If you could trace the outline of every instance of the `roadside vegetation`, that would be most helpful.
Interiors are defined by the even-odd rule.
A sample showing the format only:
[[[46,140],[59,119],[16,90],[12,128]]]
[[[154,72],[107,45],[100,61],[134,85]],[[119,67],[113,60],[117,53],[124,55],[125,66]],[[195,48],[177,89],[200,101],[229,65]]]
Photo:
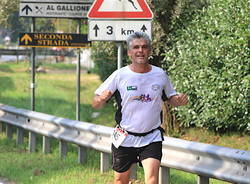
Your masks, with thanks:
[[[199,127],[208,128],[214,132],[225,133],[234,131],[244,133],[250,133],[250,106],[249,99],[250,83],[249,36],[250,8],[248,0],[170,0],[166,1],[146,0],[153,12],[154,16],[152,26],[152,40],[153,44],[152,51],[151,63],[160,66],[167,71],[177,90],[189,94],[191,106],[170,110],[176,125],[178,124],[182,127]],[[0,36],[0,44],[3,42],[1,38],[11,33],[11,37],[12,44],[16,44],[18,39],[18,32],[27,32],[30,27],[30,19],[23,17],[18,18],[19,0],[14,0],[10,2],[6,0],[0,1],[0,29],[4,28]],[[92,42],[91,52],[96,66],[94,71],[99,75],[102,81],[112,72],[117,68],[117,48],[115,42],[99,42]],[[36,32],[54,32],[58,31],[69,32],[75,32],[77,21],[73,19],[36,18]],[[87,21],[82,19],[81,33],[87,33]],[[125,56],[122,63],[126,64],[130,61]],[[124,49],[124,57],[126,54],[126,49]]]
[[[113,179],[113,173],[111,170],[107,173],[101,174],[99,170],[99,164],[100,160],[98,151],[88,150],[87,162],[84,166],[77,163],[77,149],[76,145],[70,145],[68,155],[64,158],[60,158],[59,153],[58,140],[52,140],[52,153],[43,155],[42,150],[42,138],[38,136],[38,144],[35,153],[28,153],[28,136],[27,132],[24,145],[16,145],[14,136],[13,140],[8,140],[4,132],[0,132],[0,177],[4,177],[18,184],[47,184],[56,183],[74,184],[78,183],[99,184],[111,184]],[[75,79],[74,65],[65,67],[68,72],[53,72],[51,71],[58,71],[64,64],[59,64],[55,65],[44,65],[45,70],[48,69],[48,73],[37,73],[36,78],[37,85],[36,92],[36,111],[70,119],[75,119]],[[29,62],[21,62],[19,63],[4,63],[0,64],[0,103],[26,109],[30,109],[30,92],[29,85],[30,81],[29,66]],[[86,121],[91,123],[100,124],[107,126],[114,126],[114,106],[112,101],[108,103],[106,108],[96,111],[91,108],[91,103],[94,91],[101,82],[98,76],[94,74],[82,74],[81,83],[81,121]],[[171,136],[201,142],[245,150],[250,150],[250,136],[237,134],[220,135],[205,129],[194,128],[184,129],[180,132],[173,132]],[[196,176],[181,171],[171,170],[171,179],[174,184],[193,184],[196,180]],[[138,176],[138,180],[132,183],[143,184],[143,171],[139,167]],[[212,180],[212,184],[225,184],[226,182]],[[96,118],[92,116],[94,112],[100,113]]]

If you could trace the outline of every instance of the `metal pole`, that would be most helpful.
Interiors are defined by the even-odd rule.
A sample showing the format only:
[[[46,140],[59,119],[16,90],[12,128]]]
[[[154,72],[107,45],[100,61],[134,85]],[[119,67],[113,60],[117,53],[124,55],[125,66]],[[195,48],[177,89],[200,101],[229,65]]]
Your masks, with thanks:
[[[78,57],[77,68],[77,72],[76,76],[77,74],[76,90],[76,97],[77,95],[76,100],[76,120],[79,121],[80,121],[80,85],[81,71],[80,66],[81,54],[80,56],[81,52],[80,48],[76,49],[78,50]],[[79,35],[81,31],[80,29],[81,25],[81,21],[79,18],[78,20],[77,32]]]
[[[35,73],[36,75],[35,67],[35,63],[36,51],[35,47],[32,47],[31,58],[31,76],[32,78],[30,87],[31,89],[31,110],[34,111],[35,111]],[[35,31],[36,26],[35,23],[35,19],[36,18],[32,17],[31,30],[32,33],[36,32]]]
[[[31,110],[34,111],[35,111],[35,82],[36,66],[35,61],[36,55],[36,51],[35,47],[32,47],[31,52],[31,84],[30,86],[31,90]],[[35,151],[36,141],[36,134],[32,132],[29,132],[29,151],[30,153]],[[32,17],[31,30],[32,33],[34,33],[36,28],[35,19],[36,18]]]
[[[122,63],[123,57],[123,43],[121,42],[117,42],[118,52],[118,53],[117,68],[120,69],[123,65],[123,61]]]

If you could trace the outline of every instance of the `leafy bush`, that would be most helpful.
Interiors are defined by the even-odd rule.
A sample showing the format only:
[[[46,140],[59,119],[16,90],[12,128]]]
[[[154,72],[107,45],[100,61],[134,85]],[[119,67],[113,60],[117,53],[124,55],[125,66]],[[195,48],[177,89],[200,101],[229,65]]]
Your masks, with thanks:
[[[92,45],[92,58],[95,64],[94,72],[98,74],[99,75],[101,80],[104,81],[116,68],[116,61],[117,59],[115,57],[116,53],[115,52],[115,45],[110,42],[94,42]]]
[[[171,32],[170,37],[172,48],[166,47],[165,50],[163,67],[168,70],[170,75],[178,90],[186,92],[190,98],[190,105],[184,108],[179,108],[177,111],[180,116],[182,124],[187,127],[194,126],[203,127],[207,127],[216,131],[223,132],[227,130],[250,131],[250,93],[249,95],[250,83],[249,35],[250,10],[248,0],[210,0],[206,8],[192,12],[185,11],[186,16],[176,20],[172,27],[175,31]],[[190,21],[184,21],[190,16],[194,18]]]

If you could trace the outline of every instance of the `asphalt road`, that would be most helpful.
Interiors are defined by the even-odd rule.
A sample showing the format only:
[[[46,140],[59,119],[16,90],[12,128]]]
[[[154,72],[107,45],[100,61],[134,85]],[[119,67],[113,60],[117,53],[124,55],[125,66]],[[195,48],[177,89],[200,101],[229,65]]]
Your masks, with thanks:
[[[5,178],[0,177],[0,184],[14,184],[16,183],[12,182]]]
[[[1,56],[0,57],[0,62],[7,62],[16,61],[17,59],[17,57],[15,56],[7,55],[3,55]],[[21,60],[25,58],[24,56],[18,56],[18,59]]]

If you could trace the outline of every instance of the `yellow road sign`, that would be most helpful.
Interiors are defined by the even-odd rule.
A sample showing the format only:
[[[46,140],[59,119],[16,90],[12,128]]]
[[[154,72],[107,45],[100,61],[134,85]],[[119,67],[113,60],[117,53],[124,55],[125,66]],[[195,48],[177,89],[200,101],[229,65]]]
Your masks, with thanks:
[[[87,38],[87,34],[81,34],[61,33],[20,33],[19,36],[19,46],[28,47],[52,47],[77,48],[90,47],[90,43]]]

